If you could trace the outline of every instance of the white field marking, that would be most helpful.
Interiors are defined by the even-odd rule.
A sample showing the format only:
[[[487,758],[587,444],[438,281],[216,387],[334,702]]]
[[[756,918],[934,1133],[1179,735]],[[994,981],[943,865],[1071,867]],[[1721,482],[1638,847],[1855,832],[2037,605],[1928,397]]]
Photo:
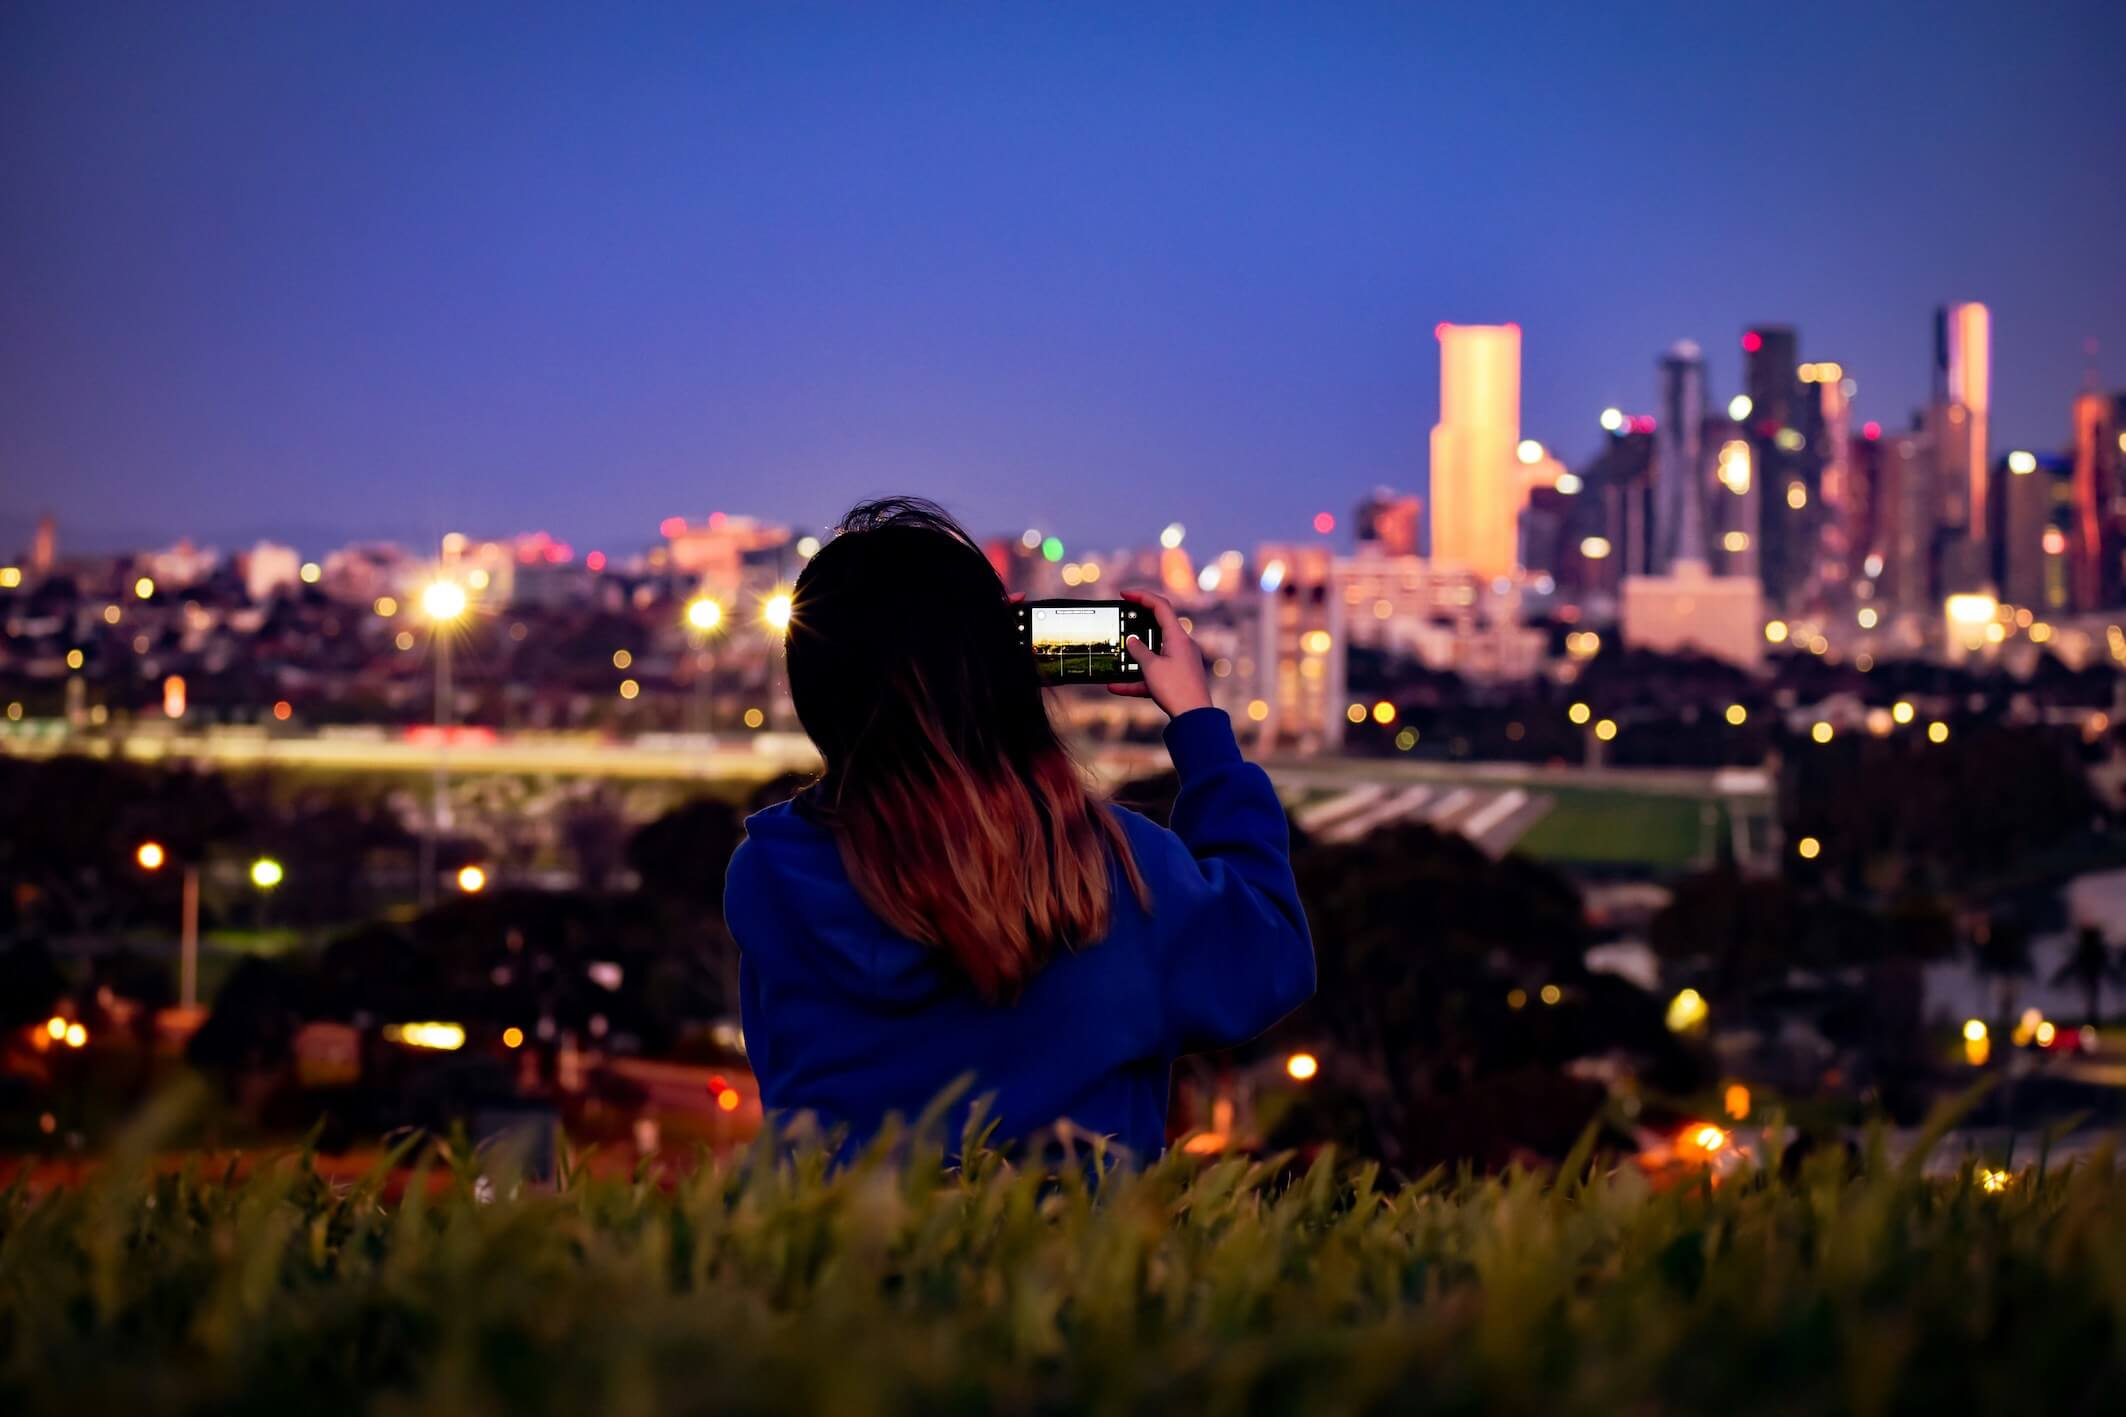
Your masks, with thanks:
[[[1294,822],[1304,830],[1315,832],[1340,819],[1363,810],[1386,795],[1389,789],[1385,785],[1370,783],[1357,786],[1325,801],[1314,803],[1294,814]]]
[[[1528,793],[1516,787],[1502,793],[1469,814],[1459,825],[1463,834],[1473,840],[1479,839],[1521,808],[1528,801]]]
[[[1476,792],[1467,788],[1456,788],[1438,800],[1424,815],[1426,821],[1437,828],[1446,829],[1477,800]]]
[[[1418,784],[1406,788],[1392,797],[1360,813],[1342,818],[1321,833],[1323,840],[1341,842],[1357,840],[1375,828],[1412,815],[1435,790],[1429,784]]]

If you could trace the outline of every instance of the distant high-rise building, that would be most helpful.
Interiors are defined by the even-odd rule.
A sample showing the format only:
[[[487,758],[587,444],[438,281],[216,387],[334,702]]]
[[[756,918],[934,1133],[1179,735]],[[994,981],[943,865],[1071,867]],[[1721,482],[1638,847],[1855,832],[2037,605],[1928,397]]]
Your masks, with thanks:
[[[1937,609],[1934,561],[1940,505],[1931,427],[1924,425],[1902,434],[1886,434],[1879,445],[1873,495],[1875,555],[1881,559],[1876,581],[1877,597],[1894,612],[1925,612]]]
[[[1521,330],[1517,324],[1488,326],[1440,324],[1436,332],[1441,348],[1441,419],[1431,434],[1431,560],[1465,568],[1487,578],[1512,575],[1516,566],[1519,515],[1525,499],[1526,480],[1516,456],[1520,437],[1519,406]]]
[[[1800,365],[1799,375],[1805,391],[1813,391],[1816,416],[1810,448],[1816,471],[1815,517],[1817,548],[1812,596],[1816,603],[1835,609],[1845,606],[1850,599],[1859,543],[1855,536],[1850,437],[1850,394],[1854,386],[1840,365],[1833,362]]]
[[[1359,503],[1356,512],[1356,539],[1363,545],[1370,545],[1386,555],[1414,555],[1418,553],[1422,503],[1417,496],[1397,493],[1387,488],[1379,488]]]
[[[2003,601],[2038,614],[2055,614],[2068,610],[2071,594],[2068,522],[2072,519],[2074,494],[2070,466],[2059,459],[2018,451],[2010,453],[1993,471],[1991,498],[1997,507],[1994,523],[1999,566],[1999,593]]]
[[[1346,648],[1342,637],[1331,633],[1330,589],[1332,557],[1328,546],[1318,543],[1261,546],[1256,555],[1263,595],[1255,654],[1262,719],[1251,718],[1264,741],[1316,748],[1341,740]]]
[[[666,539],[665,551],[672,569],[699,577],[704,591],[729,601],[745,589],[758,589],[763,576],[763,558],[773,563],[776,576],[795,561],[793,535],[787,527],[763,523],[753,518],[716,512],[701,524],[690,524],[680,517],[667,518],[659,527]]]
[[[1812,438],[1821,416],[1813,400],[1804,399],[1798,376],[1798,336],[1791,327],[1762,325],[1747,329],[1742,338],[1745,392],[1751,404],[1747,420],[1759,514],[1755,544],[1759,572],[1769,604],[1790,609],[1811,597],[1816,556],[1815,465],[1812,459]]]
[[[40,517],[35,530],[31,551],[30,562],[34,574],[41,579],[51,573],[57,558],[57,534],[55,518],[48,513]]]
[[[279,590],[298,585],[302,559],[294,548],[260,540],[243,559],[243,573],[247,598],[255,603],[263,603]]]
[[[1678,560],[1705,562],[1707,551],[1703,490],[1704,475],[1705,365],[1698,344],[1684,339],[1676,344],[1660,359],[1654,450],[1654,551],[1651,564],[1656,574],[1666,574]]]
[[[1654,437],[1652,417],[1633,419],[1620,414],[1597,456],[1583,466],[1575,476],[1561,550],[1556,565],[1544,568],[1555,574],[1561,592],[1570,601],[1614,595],[1623,576],[1646,573],[1652,556],[1652,486]]]
[[[1851,547],[1860,564],[1859,574],[1870,581],[1880,577],[1879,544],[1882,453],[1881,431],[1878,425],[1870,423],[1847,440],[1848,498],[1849,503],[1848,522]]]
[[[1722,575],[1747,577],[1761,582],[1760,545],[1762,480],[1756,474],[1756,453],[1750,437],[1748,416],[1736,417],[1740,402],[1708,416],[1704,426],[1703,445],[1711,450],[1714,469],[1707,528],[1712,543],[1709,564]]]
[[[2126,463],[2126,446],[2122,446],[2115,400],[2091,389],[2077,396],[2073,405],[2072,473],[2073,523],[2071,542],[2073,598],[2076,610],[2091,611],[2118,603],[2121,582],[2115,506],[2121,493],[2121,466]]]
[[[1960,420],[1960,462],[1968,474],[1967,514],[1969,527],[1979,530],[1991,524],[1986,504],[1990,458],[1990,312],[1979,302],[1965,302],[1943,308],[1937,316],[1937,376],[1940,395],[1946,403],[1963,409],[1966,416]]]

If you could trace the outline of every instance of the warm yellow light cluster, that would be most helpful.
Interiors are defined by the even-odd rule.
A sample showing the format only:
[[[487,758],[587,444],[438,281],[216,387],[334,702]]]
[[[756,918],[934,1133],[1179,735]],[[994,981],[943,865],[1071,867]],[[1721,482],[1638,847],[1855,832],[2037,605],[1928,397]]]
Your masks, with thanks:
[[[462,1026],[455,1023],[433,1022],[410,1022],[386,1026],[382,1031],[385,1039],[414,1047],[442,1051],[455,1051],[464,1045],[466,1034]]]

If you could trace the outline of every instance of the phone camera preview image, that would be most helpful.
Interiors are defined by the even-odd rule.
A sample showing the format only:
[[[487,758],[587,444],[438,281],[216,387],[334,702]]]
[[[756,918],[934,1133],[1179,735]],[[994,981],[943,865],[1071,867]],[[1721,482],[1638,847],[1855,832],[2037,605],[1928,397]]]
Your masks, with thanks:
[[[1071,683],[1100,684],[1142,681],[1142,666],[1126,647],[1126,639],[1133,634],[1156,651],[1157,645],[1156,622],[1147,610],[1131,602],[1119,601],[1044,600],[1021,603],[1017,608],[1017,622],[1021,640],[1028,646],[1044,686]]]

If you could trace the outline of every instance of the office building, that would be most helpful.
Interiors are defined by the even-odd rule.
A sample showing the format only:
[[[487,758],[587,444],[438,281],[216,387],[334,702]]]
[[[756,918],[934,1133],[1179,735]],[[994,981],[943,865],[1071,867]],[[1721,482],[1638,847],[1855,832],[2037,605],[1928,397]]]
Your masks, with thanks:
[[[50,575],[57,561],[57,531],[55,518],[48,513],[40,516],[35,530],[30,553],[30,567],[35,576],[40,580]]]
[[[247,598],[254,603],[265,602],[280,590],[294,587],[299,584],[301,561],[299,554],[294,548],[260,540],[243,558],[243,577]]]
[[[1796,607],[1810,597],[1816,558],[1815,472],[1811,454],[1812,436],[1821,414],[1813,400],[1803,398],[1798,376],[1798,336],[1791,327],[1759,325],[1743,334],[1745,392],[1751,404],[1747,420],[1751,473],[1758,513],[1753,548],[1767,603],[1781,607]]]
[[[754,518],[716,512],[703,523],[691,524],[681,517],[667,518],[659,527],[666,541],[664,549],[671,569],[699,578],[703,591],[728,601],[736,598],[741,589],[758,580],[761,555],[773,557],[778,568],[794,575],[794,542],[788,527],[766,524]]]
[[[1258,642],[1254,651],[1259,715],[1250,707],[1249,719],[1264,746],[1287,744],[1309,751],[1341,741],[1345,645],[1330,629],[1331,551],[1322,543],[1262,546],[1256,554],[1263,605],[1257,622]]]
[[[1387,555],[1414,555],[1420,552],[1419,539],[1422,515],[1422,500],[1416,496],[1401,494],[1385,487],[1379,488],[1358,504],[1355,522],[1356,539],[1362,545],[1370,545]]]
[[[1756,668],[1763,656],[1765,616],[1762,587],[1750,577],[1712,575],[1702,560],[1680,560],[1669,575],[1626,577],[1622,589],[1620,627],[1627,647],[1669,654],[1699,653],[1746,668]]]
[[[1880,566],[1875,579],[1876,598],[1892,612],[1931,613],[1938,605],[1934,563],[1941,498],[1935,484],[1938,462],[1933,449],[1931,420],[1901,434],[1886,434],[1878,444],[1875,482],[1873,560]]]
[[[1542,664],[1544,633],[1519,624],[1520,588],[1516,580],[1483,579],[1470,570],[1417,557],[1381,555],[1362,548],[1356,556],[1336,558],[1330,567],[1329,633],[1347,647],[1374,650],[1478,681],[1531,678]]]
[[[1431,432],[1430,557],[1439,563],[1463,567],[1484,578],[1510,576],[1516,569],[1519,517],[1525,498],[1525,479],[1518,458],[1521,329],[1517,324],[1490,326],[1442,324],[1435,331],[1441,347],[1440,422]]]
[[[1845,609],[1851,600],[1853,582],[1859,571],[1859,543],[1855,536],[1851,461],[1850,399],[1857,386],[1837,362],[1802,363],[1797,376],[1815,412],[1810,447],[1815,469],[1815,519],[1816,549],[1809,604],[1836,611]]]
[[[1958,461],[1967,474],[1967,525],[1977,529],[1991,525],[1987,504],[1990,457],[1990,314],[1985,304],[1965,302],[1944,308],[1938,315],[1937,364],[1940,386],[1945,403],[1963,410],[1965,416],[1959,420]]]
[[[2074,518],[2075,493],[2070,462],[2019,450],[2002,458],[1989,477],[1990,501],[1996,506],[1995,543],[1999,569],[1999,598],[2005,603],[2043,615],[2057,615],[2070,610],[2072,571],[2069,528]]]
[[[1652,571],[1665,575],[1678,560],[1704,561],[1708,551],[1704,510],[1705,463],[1703,437],[1706,418],[1705,367],[1701,349],[1694,341],[1682,340],[1660,359],[1655,419],[1653,477],[1654,494]]]
[[[2075,397],[2072,410],[2072,469],[2073,521],[2070,545],[2074,609],[2085,613],[2119,604],[2121,586],[2119,505],[2125,493],[2121,473],[2126,457],[2115,399],[2090,389]]]

